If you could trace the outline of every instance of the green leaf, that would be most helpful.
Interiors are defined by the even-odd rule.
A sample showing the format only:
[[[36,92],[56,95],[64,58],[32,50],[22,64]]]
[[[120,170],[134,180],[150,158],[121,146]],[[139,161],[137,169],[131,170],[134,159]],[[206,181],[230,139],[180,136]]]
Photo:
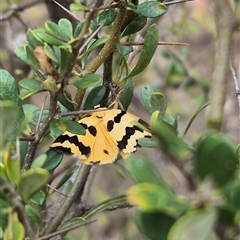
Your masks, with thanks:
[[[19,154],[17,153],[15,153],[15,149],[11,146],[9,148],[5,150],[3,157],[4,164],[6,169],[7,176],[16,184],[18,184],[20,177],[20,159],[17,157],[21,157],[17,155]]]
[[[59,182],[56,187],[56,189],[59,189],[62,185],[63,187],[63,184],[67,182],[69,179],[75,172],[78,168],[78,166],[74,165],[76,166],[71,167],[64,175]]]
[[[59,72],[60,74],[64,74],[67,69],[72,61],[74,57],[73,58],[73,54],[69,52],[70,51],[64,48],[60,48],[60,56],[61,54],[60,61]]]
[[[23,240],[24,238],[25,233],[24,228],[20,221],[18,220],[18,216],[16,212],[11,212],[9,215],[7,228],[5,229],[4,234],[4,239],[9,240],[7,239],[19,240]],[[11,211],[10,208],[9,211]]]
[[[28,64],[28,61],[26,49],[26,45],[24,46],[17,46],[14,50],[15,55],[21,60],[27,64]]]
[[[117,44],[117,49],[119,53],[121,56],[125,56],[132,52],[133,51],[133,47],[131,46],[126,46],[121,44]]]
[[[162,93],[156,92],[158,93],[152,93],[151,97],[150,98],[150,102],[152,106],[152,112],[157,111],[155,110],[159,110],[162,117],[163,115],[164,117],[167,107],[167,102],[165,97]]]
[[[2,189],[1,187],[0,189],[0,217],[1,215],[0,220],[0,228],[5,229],[7,226],[8,222],[8,218],[7,209],[10,209],[11,207],[11,201],[6,194]]]
[[[143,211],[152,212],[156,211],[161,210],[168,207],[167,204],[169,196],[171,193],[167,189],[162,187],[158,185],[147,182],[143,183],[142,183],[135,185],[128,190],[126,194],[128,202],[132,205],[136,205],[137,206]]]
[[[117,15],[117,13],[115,9],[110,9],[106,10],[101,13],[97,16],[97,25],[101,25],[106,26],[110,25],[115,19]]]
[[[42,114],[41,116],[40,123],[44,123],[42,122],[46,121],[47,116],[48,118],[49,110],[44,110],[42,111],[41,109],[37,109],[37,110],[33,112],[34,118],[33,116],[33,120],[32,122],[35,127],[38,121],[39,121],[40,113]]]
[[[43,89],[37,89],[35,90],[29,90],[22,92],[19,96],[20,99],[23,100],[39,92],[43,91]]]
[[[164,212],[173,216],[178,216],[182,214],[189,208],[189,205],[184,197],[174,196],[171,191],[167,188],[162,186],[146,182],[145,183],[141,183],[134,186],[130,188],[127,192],[127,199],[130,204],[138,206],[140,210],[150,212],[159,211]]]
[[[44,51],[48,58],[57,63],[59,63],[59,60],[56,55],[53,49],[46,43],[44,45]]]
[[[61,87],[61,84],[60,83],[58,84],[53,80],[49,78],[47,79],[42,83],[42,87],[43,89],[48,91],[54,93],[59,91]]]
[[[30,205],[26,205],[25,208],[27,215],[33,222],[37,223],[40,228],[42,225],[42,220],[41,216],[39,212],[40,211],[34,208]]]
[[[67,126],[65,125],[64,121],[63,121],[60,119],[55,119],[51,122],[50,126],[50,130],[51,134],[55,137],[57,137],[61,135],[67,130]]]
[[[25,89],[30,90],[42,90],[41,84],[43,83],[35,79],[26,78],[21,80],[18,83],[18,85]]]
[[[20,141],[20,165],[23,166],[25,159],[26,154],[28,149],[28,142],[26,141]]]
[[[88,7],[83,5],[79,2],[80,3],[71,3],[70,6],[70,10],[73,11],[88,11],[91,9]]]
[[[40,190],[31,197],[30,202],[36,204],[40,206],[42,206],[46,199],[46,193],[44,191]]]
[[[130,172],[132,176],[137,183],[142,183],[146,182],[156,184],[162,186],[166,186],[164,182],[159,174],[155,169],[157,169],[153,166],[152,166],[148,160],[141,156],[135,155],[131,155],[126,162],[127,166],[127,168]]]
[[[26,45],[25,48],[27,60],[27,64],[32,66],[38,69],[40,69],[40,66],[38,61],[35,57],[34,53],[34,49],[29,45]]]
[[[71,96],[66,90],[62,90],[64,91],[64,96],[61,91],[58,96],[58,101],[66,108],[70,111],[74,111],[74,104],[71,102],[69,101],[72,101]]]
[[[62,119],[55,119],[51,122],[50,126],[50,130],[51,132],[54,137],[58,137],[59,136],[66,131],[68,131],[74,134],[79,135],[84,135],[86,132],[85,128],[83,126],[76,122],[68,120]]]
[[[150,100],[151,98],[151,96],[154,92],[154,90],[152,86],[148,84],[147,84],[143,86],[141,90],[141,96],[145,106],[147,110],[150,115],[154,112],[152,108],[152,105]]]
[[[100,75],[96,74],[90,74],[85,76],[84,76],[80,79],[76,80],[73,84],[75,86],[79,89],[86,89],[86,88],[94,86],[100,84],[102,81],[102,77]]]
[[[155,148],[159,147],[159,145],[158,141],[155,140],[157,139],[151,138],[142,138],[138,140],[138,144],[142,147],[149,148]]]
[[[99,104],[100,104],[103,99],[104,99],[106,91],[106,87],[102,85],[100,85],[95,87],[94,87],[88,94],[84,104],[84,108],[85,110],[90,109],[92,109]]]
[[[218,186],[222,186],[232,179],[236,170],[238,159],[237,155],[233,146],[233,145],[227,137],[217,132],[209,132],[202,136],[198,143],[196,148],[195,161],[196,168],[195,170],[200,179],[203,180],[206,176],[211,177]]]
[[[149,2],[145,2],[138,5],[137,4],[137,8],[133,8],[132,11],[144,17],[149,18],[154,18],[159,17],[163,15],[167,12],[167,8],[164,4],[160,3],[157,1],[151,1]]]
[[[67,127],[67,131],[68,131],[74,134],[81,135],[85,135],[86,133],[86,129],[81,125],[77,122],[68,120],[64,120],[64,122]]]
[[[34,169],[30,169],[26,171],[21,174],[20,180],[18,184],[18,189],[17,187],[18,192],[21,196],[25,203],[26,202],[27,203],[34,194],[42,188],[43,188],[45,184],[49,181],[50,175],[48,171],[44,169],[40,168],[36,168]]]
[[[0,100],[10,100],[14,102],[18,107],[18,113],[21,120],[24,116],[23,110],[22,107],[22,102],[19,98],[19,91],[17,81],[13,78],[11,74],[4,70],[1,70],[0,68]]]
[[[5,165],[1,162],[0,163],[0,173],[1,179],[2,177],[5,181],[9,181],[9,178],[8,178]]]
[[[81,21],[77,26],[74,32],[74,38],[78,38],[82,30],[85,23],[85,19],[84,21]],[[97,28],[96,24],[92,21],[90,23],[90,27],[89,27],[92,32],[94,32]]]
[[[132,34],[136,33],[142,29],[146,24],[147,22],[147,18],[142,16],[139,16],[139,17],[130,22],[130,24],[126,26],[122,33],[121,32],[121,37],[122,37]]]
[[[45,23],[45,27],[49,32],[50,33],[53,35],[55,35],[55,36],[60,38],[67,42],[69,40],[69,36],[67,34],[66,30],[60,28],[58,24],[57,24],[53,22],[49,21]]]
[[[31,169],[37,168],[41,168],[44,164],[47,158],[47,155],[46,154],[42,154],[40,155],[35,159],[34,160],[31,166]]]
[[[74,37],[73,36],[73,28],[71,23],[68,19],[64,18],[61,18],[58,22],[59,29],[63,32],[65,32],[66,35],[70,38]]]
[[[40,38],[37,37],[35,33],[34,35],[34,30],[28,29],[27,34],[26,32],[26,36],[28,43],[29,44],[31,45],[33,49],[34,49],[39,46],[43,46],[44,45]]]
[[[148,28],[148,29],[146,34],[144,38],[144,42],[138,61],[136,65],[130,73],[126,78],[132,77],[138,74],[144,70],[147,67],[151,60],[153,56],[158,45],[159,37],[158,28],[155,23]]]
[[[214,226],[216,222],[217,218],[217,214],[215,210],[215,209],[206,208],[204,209],[199,209],[193,210],[189,212],[176,221],[170,230],[168,237],[169,240],[173,239],[176,240],[188,239],[203,240],[209,239],[214,230]]]
[[[48,149],[50,150],[47,150],[46,155],[47,153],[47,159],[42,168],[49,170],[47,171],[52,171],[61,163],[63,156],[63,154],[62,153],[58,153],[58,152],[52,149]]]
[[[59,46],[64,44],[65,42],[62,41],[57,38],[52,36],[49,34],[43,29],[39,29],[41,28],[34,30],[34,34],[44,42],[45,42],[51,45]]]
[[[88,55],[86,54],[88,54],[98,47],[106,43],[110,38],[110,36],[108,35],[104,35],[104,36],[96,40],[94,39],[89,43],[85,52],[81,55],[81,59],[84,59],[82,58]]]
[[[124,85],[120,86],[119,90],[122,91],[119,98],[120,102],[121,102],[124,109],[125,110],[127,110],[132,101],[134,89],[134,83],[133,78],[129,78],[129,80],[128,78]]]
[[[186,69],[185,68],[182,63],[176,61],[172,61],[168,71],[168,73],[166,77],[166,84],[172,86],[178,86],[188,78],[188,73]]]
[[[185,160],[190,158],[192,154],[187,145],[183,140],[179,138],[175,129],[161,118],[160,113],[159,111],[155,111],[151,116],[151,124],[150,124],[152,131],[156,133],[155,134],[156,138],[158,139],[160,143],[160,147],[176,158],[176,160]]]
[[[138,227],[141,231],[143,233],[150,239],[153,240],[166,240],[167,238],[168,233],[170,229],[176,220],[172,217],[166,214],[159,212],[150,213],[146,212],[137,211],[136,218],[136,222]]]
[[[15,103],[9,100],[5,100],[7,101],[0,101],[0,113],[1,111],[0,120],[0,150],[2,150],[3,146],[10,138],[13,133],[15,128],[16,128],[16,125],[15,125],[17,121],[19,116],[18,112],[18,108]],[[11,119],[11,121],[8,120]]]

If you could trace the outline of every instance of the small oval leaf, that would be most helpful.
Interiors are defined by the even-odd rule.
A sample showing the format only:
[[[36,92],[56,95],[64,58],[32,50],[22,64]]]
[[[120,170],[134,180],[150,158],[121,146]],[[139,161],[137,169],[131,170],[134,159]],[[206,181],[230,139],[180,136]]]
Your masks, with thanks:
[[[110,25],[115,19],[117,15],[116,10],[114,9],[110,9],[106,10],[101,13],[97,16],[97,25],[101,25],[106,26]]]
[[[34,169],[30,169],[25,172],[22,173],[19,182],[18,187],[18,191],[25,203],[26,202],[27,203],[33,195],[43,187],[49,180],[50,175],[48,171],[44,169],[40,168],[36,168]]]
[[[136,9],[134,8],[133,7],[132,11],[138,14],[147,18],[154,18],[159,17],[163,15],[167,12],[168,9],[167,8],[164,4],[160,3],[157,1],[152,1],[148,2],[145,2],[138,5]]]
[[[86,88],[94,86],[101,83],[102,79],[102,77],[100,75],[96,74],[90,74],[85,76],[80,79],[76,80],[73,84],[75,86],[79,89],[86,89]]]
[[[25,79],[23,79],[18,82],[18,85],[25,89],[30,90],[40,90],[42,89],[41,84],[43,84],[39,81],[35,79],[31,79],[27,78]]]

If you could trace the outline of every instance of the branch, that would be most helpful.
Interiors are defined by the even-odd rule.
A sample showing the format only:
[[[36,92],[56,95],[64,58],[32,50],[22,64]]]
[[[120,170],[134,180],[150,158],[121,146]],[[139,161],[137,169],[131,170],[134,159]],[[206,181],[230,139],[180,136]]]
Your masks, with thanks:
[[[230,62],[230,68],[234,83],[236,95],[237,96],[239,111],[239,121],[240,119],[240,91],[237,77],[236,73],[233,67],[232,62]]]
[[[43,233],[43,235],[49,234],[54,232],[59,226],[69,210],[78,194],[82,189],[82,187],[83,187],[87,177],[91,168],[91,165],[82,164],[80,168],[79,169],[78,174],[72,188],[64,202],[61,208],[57,211],[55,216],[51,219]]]
[[[175,45],[185,46],[189,46],[189,45],[188,43],[172,42],[158,42],[158,45],[172,45],[177,46]],[[122,45],[129,46],[140,45],[140,46],[144,44],[144,42],[121,42]]]
[[[44,236],[36,239],[37,240],[47,240],[58,235],[66,233],[81,226],[85,226],[86,225],[94,222],[98,220],[95,220],[97,219],[88,221],[78,224],[75,225],[70,227],[66,228],[63,229],[50,234]]]
[[[18,214],[19,220],[23,223],[26,234],[31,240],[35,239],[33,230],[28,219],[27,214],[26,215],[24,204],[23,206],[21,198],[16,192],[16,191],[11,184],[6,182],[3,180],[4,179],[0,177],[0,182],[1,190],[4,191],[11,201],[11,203],[14,207]]]
[[[15,6],[10,8],[11,9],[0,17],[0,22],[6,21],[10,19],[11,17],[16,15],[21,12],[29,8],[31,8],[31,7],[41,3],[45,1],[46,0],[37,0],[23,4],[20,5],[16,7]]]
[[[39,143],[43,136],[47,130],[50,124],[56,113],[56,110],[58,93],[50,93],[50,106],[48,116],[46,120],[41,126],[35,134],[35,139],[29,143],[29,144],[24,164],[22,168],[22,171],[25,171],[30,168],[31,165],[33,161],[33,159]]]
[[[231,50],[232,42],[232,35],[237,21],[235,17],[234,13],[226,0],[214,0],[214,7],[215,21],[217,32],[217,44],[215,56],[214,61],[214,70],[212,78],[212,82],[210,108],[207,125],[210,130],[212,128],[220,131],[224,117],[223,114],[223,109],[225,104],[226,96],[227,82],[227,78],[229,71],[230,54]]]
[[[187,2],[193,1],[195,0],[175,0],[177,1],[163,2],[163,4],[167,6],[171,5],[176,4]]]

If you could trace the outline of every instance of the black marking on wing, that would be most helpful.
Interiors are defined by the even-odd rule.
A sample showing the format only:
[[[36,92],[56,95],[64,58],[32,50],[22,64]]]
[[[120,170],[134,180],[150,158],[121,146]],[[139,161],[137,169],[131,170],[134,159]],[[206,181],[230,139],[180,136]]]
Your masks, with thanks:
[[[107,155],[109,155],[109,152],[105,149],[102,151]]]
[[[142,129],[136,126],[131,126],[133,127],[126,127],[125,134],[122,139],[123,140],[121,140],[117,142],[118,146],[119,149],[121,150],[125,149],[128,144],[128,141],[131,137],[136,131],[143,132],[145,132]],[[138,139],[136,141],[136,145],[132,147],[135,147],[133,148],[141,147],[138,143]],[[152,137],[147,135],[148,136],[143,136],[146,137]]]
[[[127,113],[125,111],[121,111],[119,114],[114,117],[114,122],[116,123],[120,123],[121,122],[121,118]]]
[[[76,135],[75,136],[61,135],[53,142],[56,143],[65,143],[63,142],[68,141],[78,147],[78,148],[82,155],[88,156],[90,154],[91,150],[92,149],[88,146],[85,146],[81,141],[80,143]],[[69,151],[70,148],[65,148],[66,147],[61,146],[57,146],[52,148],[58,149],[64,152],[65,152],[65,149],[66,149],[66,153],[72,153],[70,149]]]
[[[107,123],[107,129],[110,133],[113,128],[114,126],[114,121],[113,120],[109,120]]]
[[[109,120],[107,123],[107,129],[110,133],[114,127],[115,122],[116,123],[120,123],[121,122],[121,118],[127,113],[125,111],[121,111],[120,113],[115,116],[113,120]]]
[[[89,130],[90,134],[94,136],[95,137],[97,133],[97,131],[95,127],[93,126],[91,126],[87,128]]]
[[[122,140],[121,140],[117,142],[118,144],[118,148],[121,150],[125,149],[128,143],[128,141],[130,138],[135,132],[135,126],[131,127],[126,127],[125,131],[125,135],[123,136]]]

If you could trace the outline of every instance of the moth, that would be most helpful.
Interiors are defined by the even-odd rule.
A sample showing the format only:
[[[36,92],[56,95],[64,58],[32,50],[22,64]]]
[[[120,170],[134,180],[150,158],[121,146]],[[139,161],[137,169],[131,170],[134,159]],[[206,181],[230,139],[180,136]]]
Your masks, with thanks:
[[[66,131],[53,142],[49,147],[58,151],[65,153],[73,154],[79,157],[82,162],[86,164],[93,164],[97,163],[101,164],[105,164],[114,162],[119,154],[124,158],[135,152],[140,145],[138,144],[138,140],[145,137],[149,138],[153,135],[151,133],[135,125],[137,121],[141,125],[146,126],[145,122],[136,116],[130,113],[117,109],[99,108],[89,116],[85,117],[77,122],[86,129],[86,135],[77,135]]]

